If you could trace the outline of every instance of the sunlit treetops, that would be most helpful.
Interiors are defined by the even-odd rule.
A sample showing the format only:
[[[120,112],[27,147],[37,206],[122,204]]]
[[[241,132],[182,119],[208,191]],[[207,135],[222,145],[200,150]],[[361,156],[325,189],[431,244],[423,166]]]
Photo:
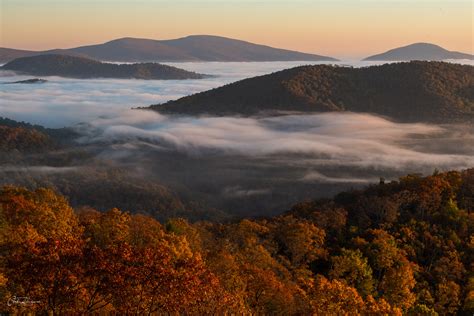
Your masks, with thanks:
[[[474,198],[474,169],[461,172],[436,173],[427,177],[410,175],[393,182],[373,185],[363,190],[344,192],[331,199],[300,203],[284,214],[273,218],[222,223],[200,222],[192,224],[182,219],[173,219],[163,224],[147,216],[130,214],[116,209],[100,212],[90,208],[72,209],[65,198],[48,189],[29,190],[19,187],[4,187],[0,192],[0,292],[2,297],[28,297],[36,302],[27,305],[2,303],[2,311],[9,312],[93,313],[97,312],[169,314],[239,314],[394,315],[425,315],[472,314],[474,310]]]

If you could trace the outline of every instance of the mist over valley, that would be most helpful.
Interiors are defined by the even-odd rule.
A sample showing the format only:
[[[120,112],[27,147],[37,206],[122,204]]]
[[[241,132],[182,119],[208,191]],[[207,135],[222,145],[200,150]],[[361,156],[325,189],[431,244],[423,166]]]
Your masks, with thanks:
[[[262,113],[251,116],[225,116],[162,114],[149,110],[130,109],[175,99],[247,78],[298,66],[300,62],[270,63],[195,63],[179,64],[183,69],[214,75],[205,79],[180,81],[96,79],[81,80],[50,77],[40,85],[2,85],[0,109],[3,116],[45,126],[44,134],[52,136],[51,142],[61,145],[47,147],[47,151],[2,154],[4,165],[0,169],[3,184],[19,184],[31,187],[50,186],[69,197],[74,206],[90,206],[103,210],[116,206],[130,211],[150,214],[162,220],[177,215],[193,220],[200,219],[222,220],[238,217],[266,216],[281,213],[298,201],[319,197],[330,197],[344,189],[359,188],[384,179],[390,181],[408,173],[429,174],[436,170],[466,169],[474,164],[474,132],[471,124],[398,123],[389,118],[365,113],[338,112],[330,113],[282,112]],[[3,72],[1,82],[21,81],[28,77]],[[122,202],[107,197],[119,192],[128,197]],[[103,198],[93,197],[99,189],[103,191]],[[64,126],[68,132],[51,132]],[[367,62],[356,62],[353,66],[366,66]]]
[[[387,1],[263,0],[150,0],[130,1],[0,0],[0,315],[313,315],[408,316],[474,315],[474,55],[472,49],[472,1],[391,0]]]

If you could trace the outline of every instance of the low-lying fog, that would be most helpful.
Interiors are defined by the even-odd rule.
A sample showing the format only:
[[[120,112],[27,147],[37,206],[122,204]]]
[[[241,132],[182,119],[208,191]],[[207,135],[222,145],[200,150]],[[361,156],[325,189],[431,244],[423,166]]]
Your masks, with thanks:
[[[233,117],[190,117],[161,115],[155,112],[142,110],[125,110],[117,115],[94,120],[77,128],[83,136],[78,140],[82,145],[90,148],[98,158],[111,161],[145,178],[158,180],[178,193],[185,192],[193,198],[200,197],[208,205],[235,214],[248,216],[279,213],[298,201],[311,198],[331,196],[343,190],[378,182],[381,176],[390,181],[408,173],[430,174],[436,169],[442,170],[463,169],[474,166],[474,127],[457,125],[438,126],[423,124],[399,124],[373,115],[348,113],[300,114],[253,118]]]
[[[216,87],[240,79],[296,66],[302,63],[184,63],[176,66],[195,71],[220,76],[202,80],[162,81],[98,79],[94,80],[80,80],[51,77],[43,84],[16,84],[0,86],[0,115],[51,127],[74,126],[82,135],[77,142],[101,161],[107,161],[144,179],[156,181],[191,199],[198,199],[210,206],[246,216],[282,212],[293,203],[305,199],[332,195],[342,190],[379,181],[381,176],[389,180],[410,173],[430,173],[436,170],[464,169],[474,166],[474,126],[455,125],[402,124],[368,114],[342,113],[307,114],[294,113],[278,116],[244,117],[201,117],[167,116],[145,110],[130,110],[131,107],[145,106]],[[50,166],[46,163],[25,169],[23,165],[17,170],[34,176],[40,173],[64,176],[85,166],[79,165]],[[3,73],[0,82],[8,82],[31,78]],[[14,165],[0,167],[0,177],[7,172],[16,172]],[[366,62],[352,65],[368,65]]]
[[[297,113],[278,116],[246,117],[206,117],[168,116],[145,110],[124,110],[111,117],[97,119],[77,128],[84,136],[77,140],[82,144],[101,144],[106,151],[120,151],[123,158],[127,152],[134,158],[144,146],[156,151],[176,152],[200,159],[210,156],[240,156],[249,158],[276,157],[284,157],[288,155],[301,155],[305,157],[290,161],[282,161],[282,167],[287,164],[294,165],[304,164],[317,168],[344,166],[382,170],[428,170],[434,167],[447,168],[461,168],[474,165],[474,135],[472,127],[454,125],[438,126],[423,124],[409,124],[395,123],[380,117],[367,114],[345,113],[323,113],[319,114]],[[316,176],[311,171],[300,180],[310,180]],[[327,178],[328,182],[339,182],[337,178]]]
[[[0,116],[5,116],[15,120],[25,121],[50,127],[63,127],[82,122],[87,122],[100,116],[113,114],[120,110],[146,106],[163,102],[210,89],[246,78],[273,72],[302,65],[309,62],[288,62],[236,63],[209,62],[211,63],[181,63],[169,64],[188,70],[213,75],[215,77],[196,80],[143,80],[111,79],[72,79],[56,77],[42,77],[49,81],[42,84],[2,84],[6,82],[12,82],[32,78],[32,76],[18,76],[10,72],[0,71]]]
[[[317,64],[309,62],[252,62],[246,63],[200,62],[198,63],[169,63],[171,65],[188,70],[216,76],[215,77],[197,80],[139,80],[97,79],[88,80],[80,79],[68,79],[56,77],[43,77],[49,82],[41,84],[2,84],[6,82],[12,82],[32,78],[32,76],[22,76],[14,75],[10,72],[0,71],[0,116],[5,116],[15,120],[25,121],[50,127],[61,127],[83,122],[87,122],[100,116],[112,114],[119,110],[146,106],[167,101],[246,78],[269,73],[306,64]],[[360,67],[383,63],[381,62],[359,62],[340,62],[336,64]],[[462,61],[471,64],[473,61]]]

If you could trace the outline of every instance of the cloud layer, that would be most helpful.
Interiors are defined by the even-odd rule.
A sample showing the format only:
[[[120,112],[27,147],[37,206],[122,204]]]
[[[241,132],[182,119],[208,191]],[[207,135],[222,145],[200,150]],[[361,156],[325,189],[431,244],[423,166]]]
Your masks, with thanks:
[[[197,80],[132,80],[98,79],[87,80],[79,79],[69,79],[57,77],[43,77],[49,81],[43,84],[1,84],[32,78],[28,76],[14,75],[10,72],[0,70],[0,116],[6,116],[12,119],[25,121],[50,127],[62,127],[82,122],[87,122],[103,115],[109,115],[121,110],[146,106],[167,101],[198,92],[214,88],[234,81],[301,65],[301,62],[234,63],[180,63],[171,65],[188,70],[214,75],[215,77]]]
[[[376,168],[381,170],[432,169],[466,168],[474,165],[474,133],[465,126],[438,126],[422,124],[399,124],[374,115],[349,113],[298,114],[258,118],[230,117],[200,117],[166,116],[151,111],[131,110],[112,117],[96,119],[80,130],[86,135],[79,140],[86,144],[113,144],[113,151],[128,151],[145,146],[152,150],[175,151],[198,157],[217,156],[242,156],[255,159],[267,158],[276,161],[281,158],[281,164],[314,167],[325,166],[329,167],[342,166],[356,168]],[[304,180],[314,179],[329,182],[341,181],[313,172],[307,175]],[[365,179],[346,179],[346,182],[356,182],[363,183]],[[291,160],[294,155],[299,158]]]
[[[256,118],[230,117],[199,117],[165,116],[151,111],[133,110],[129,108],[158,103],[215,87],[244,78],[268,73],[300,65],[295,62],[279,63],[270,62],[266,63],[182,63],[174,65],[189,70],[218,76],[202,80],[167,81],[145,80],[115,80],[107,79],[83,80],[49,77],[47,83],[32,85],[22,84],[0,85],[0,116],[53,127],[67,126],[84,122],[76,127],[84,135],[80,140],[84,145],[93,146],[99,144],[99,157],[125,162],[131,165],[142,163],[152,152],[156,160],[164,153],[175,153],[206,160],[206,167],[215,169],[217,178],[219,170],[211,160],[221,156],[231,162],[222,168],[241,168],[242,160],[251,161],[247,167],[264,175],[269,166],[278,168],[278,178],[294,181],[335,184],[340,183],[362,184],[375,181],[379,175],[400,175],[409,172],[429,173],[436,169],[460,169],[474,166],[474,128],[466,126],[437,126],[421,124],[399,124],[373,115],[348,113],[298,114]],[[267,188],[247,188],[236,182],[229,186],[228,195],[249,195],[266,192]],[[8,82],[30,78],[0,71],[0,82]],[[352,63],[351,66],[367,66],[369,63]],[[280,174],[283,170],[289,170],[284,174]]]

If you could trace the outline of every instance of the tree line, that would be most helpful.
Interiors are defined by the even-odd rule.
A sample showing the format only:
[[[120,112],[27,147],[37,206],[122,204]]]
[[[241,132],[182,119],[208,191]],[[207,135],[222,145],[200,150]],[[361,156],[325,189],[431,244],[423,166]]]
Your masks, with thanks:
[[[161,223],[146,215],[134,215],[114,209],[101,213],[91,208],[72,209],[66,199],[49,189],[41,188],[31,191],[21,187],[7,186],[0,190],[0,292],[2,311],[65,314],[99,313],[140,314],[223,314],[407,315],[471,315],[474,311],[474,169],[433,174],[429,176],[410,175],[389,183],[381,182],[363,189],[344,192],[331,199],[301,202],[280,216],[262,219],[245,219],[226,223],[206,222],[190,223],[180,218]],[[19,304],[18,297],[23,298],[24,304]]]

